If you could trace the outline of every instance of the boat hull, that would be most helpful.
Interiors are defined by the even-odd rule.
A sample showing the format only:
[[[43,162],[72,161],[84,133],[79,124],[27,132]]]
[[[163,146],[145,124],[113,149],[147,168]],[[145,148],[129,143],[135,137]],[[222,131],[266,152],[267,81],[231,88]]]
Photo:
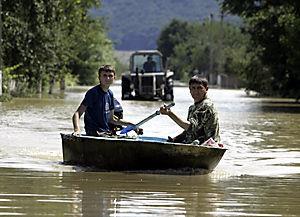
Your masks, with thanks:
[[[226,150],[221,148],[205,147],[195,145],[171,143],[162,141],[151,141],[151,139],[136,139],[114,138],[99,137],[75,136],[68,134],[61,134],[62,140],[63,156],[63,160],[65,164],[86,166],[90,166],[105,170],[114,171],[147,170],[155,170],[178,169],[186,168],[201,169],[207,170],[209,172],[215,168],[221,159]]]

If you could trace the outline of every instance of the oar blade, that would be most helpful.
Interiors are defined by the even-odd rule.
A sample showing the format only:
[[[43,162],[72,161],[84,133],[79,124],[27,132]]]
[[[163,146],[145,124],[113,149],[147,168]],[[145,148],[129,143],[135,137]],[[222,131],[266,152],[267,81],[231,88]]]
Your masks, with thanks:
[[[130,132],[130,131],[135,129],[135,126],[134,125],[130,125],[124,128],[120,131],[120,134],[125,134],[129,132]]]

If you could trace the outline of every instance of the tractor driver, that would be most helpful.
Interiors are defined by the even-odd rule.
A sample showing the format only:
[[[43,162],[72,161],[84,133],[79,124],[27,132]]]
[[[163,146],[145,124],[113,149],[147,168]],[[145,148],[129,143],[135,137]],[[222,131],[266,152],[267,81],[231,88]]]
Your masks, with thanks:
[[[152,56],[150,55],[147,57],[147,61],[143,64],[143,68],[145,72],[156,72],[156,62],[154,61],[153,60]]]

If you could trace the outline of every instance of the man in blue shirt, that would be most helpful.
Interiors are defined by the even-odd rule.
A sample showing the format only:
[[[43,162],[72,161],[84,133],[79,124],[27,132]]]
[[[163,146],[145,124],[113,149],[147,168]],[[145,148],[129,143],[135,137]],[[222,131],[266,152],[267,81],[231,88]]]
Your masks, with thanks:
[[[99,81],[99,85],[95,86],[87,91],[83,100],[78,108],[75,112],[72,118],[73,121],[74,135],[79,135],[80,133],[79,121],[82,114],[85,113],[84,117],[85,129],[87,135],[92,136],[100,136],[107,133],[111,133],[110,129],[109,124],[120,125],[126,125],[124,126],[132,125],[132,123],[125,121],[120,119],[114,115],[114,99],[112,91],[109,88],[113,82],[115,78],[115,72],[114,68],[110,65],[104,65],[99,68],[98,75]]]

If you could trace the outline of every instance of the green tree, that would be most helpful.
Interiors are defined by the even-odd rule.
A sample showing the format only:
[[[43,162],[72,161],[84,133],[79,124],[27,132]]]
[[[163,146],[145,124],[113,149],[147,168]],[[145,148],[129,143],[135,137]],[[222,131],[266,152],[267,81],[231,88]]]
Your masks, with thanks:
[[[107,61],[113,63],[112,44],[105,34],[106,29],[102,20],[93,20],[88,14],[88,10],[92,7],[99,6],[99,0],[79,0],[73,1],[69,0],[65,1],[54,0],[50,1],[42,0],[27,1],[17,0],[15,1],[3,0],[2,5],[1,18],[3,22],[3,45],[2,49],[4,66],[14,69],[10,73],[16,83],[16,93],[39,93],[48,86],[51,93],[56,80],[61,80],[63,85],[66,75],[72,74],[80,79],[80,84],[92,84],[91,77],[95,78],[96,65]],[[86,74],[94,75],[92,76],[82,76]],[[83,67],[74,67],[76,64]]]
[[[162,52],[164,56],[164,63],[174,52],[174,50],[175,46],[185,41],[189,38],[190,32],[190,30],[189,23],[185,21],[182,21],[174,19],[161,31],[158,41],[157,39],[158,50]]]
[[[245,31],[249,33],[251,37],[251,43],[250,50],[256,55],[252,57],[252,62],[247,68],[245,72],[248,82],[248,88],[258,91],[265,95],[276,95],[286,97],[291,97],[300,98],[300,90],[299,85],[300,79],[299,66],[300,58],[300,44],[298,39],[300,36],[300,2],[290,0],[282,1],[263,1],[249,0],[243,1],[233,0],[224,0],[222,6],[224,10],[242,17],[245,23]],[[255,85],[249,85],[255,82]]]
[[[238,27],[220,21],[206,20],[202,23],[196,22],[185,25],[189,34],[185,36],[185,40],[183,40],[179,37],[173,44],[171,49],[169,49],[170,63],[176,74],[175,78],[185,80],[195,73],[200,73],[206,77],[212,73],[232,75],[233,74],[238,76],[241,74],[241,70],[246,67],[249,60],[247,56],[246,48],[248,41],[247,35],[243,35]],[[176,26],[173,32],[176,32],[176,28],[182,28],[177,26]]]
[[[80,31],[76,31],[77,41],[81,42],[76,44],[78,45],[73,49],[78,53],[75,57],[70,63],[68,67],[72,70],[73,75],[78,76],[78,80],[80,85],[89,85],[94,84],[98,81],[97,75],[97,71],[100,65],[105,64],[110,64],[114,65],[117,63],[113,57],[113,51],[112,49],[113,45],[111,41],[107,39],[105,30],[104,25],[101,20],[94,20],[89,18],[81,27]]]

